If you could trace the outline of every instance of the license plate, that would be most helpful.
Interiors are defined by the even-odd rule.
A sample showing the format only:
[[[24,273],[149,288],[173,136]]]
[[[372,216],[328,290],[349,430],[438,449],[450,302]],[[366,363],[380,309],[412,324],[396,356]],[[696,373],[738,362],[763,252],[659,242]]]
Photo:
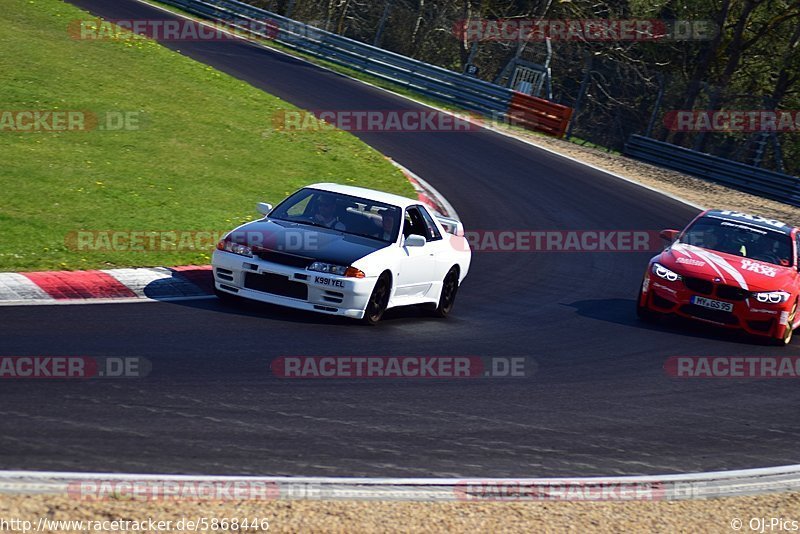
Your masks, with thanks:
[[[733,304],[698,296],[693,296],[691,299],[691,303],[705,308],[727,312],[733,312]]]
[[[344,284],[342,280],[333,279],[319,276],[315,276],[314,281],[317,284],[333,287],[344,288]]]

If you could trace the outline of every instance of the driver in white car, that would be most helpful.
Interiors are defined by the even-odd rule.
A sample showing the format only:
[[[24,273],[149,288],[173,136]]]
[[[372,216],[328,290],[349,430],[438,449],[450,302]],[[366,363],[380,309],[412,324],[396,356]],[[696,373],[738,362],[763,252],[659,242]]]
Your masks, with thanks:
[[[384,241],[391,241],[393,234],[394,227],[395,223],[395,214],[390,210],[384,210],[381,214],[381,230],[376,233],[375,236]]]
[[[316,213],[313,217],[314,222],[336,230],[342,231],[346,231],[346,226],[340,221],[336,215],[336,201],[332,196],[326,195],[321,195],[318,199],[316,209]]]

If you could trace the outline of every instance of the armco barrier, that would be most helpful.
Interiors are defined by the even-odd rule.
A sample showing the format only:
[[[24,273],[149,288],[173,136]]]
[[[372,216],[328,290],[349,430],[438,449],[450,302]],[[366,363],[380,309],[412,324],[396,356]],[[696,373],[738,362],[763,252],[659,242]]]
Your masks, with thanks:
[[[800,178],[771,171],[688,149],[683,147],[633,134],[626,143],[625,154],[643,161],[721,183],[742,191],[790,204],[796,206],[800,206]]]
[[[400,85],[417,93],[475,112],[495,118],[521,113],[524,120],[519,123],[527,128],[555,135],[562,135],[572,109],[537,98],[529,97],[500,86],[337,35],[235,0],[160,0],[206,19],[222,21],[238,27],[244,31],[274,40],[292,49],[351,68]],[[245,21],[265,24],[265,32],[253,31],[257,24],[240,24]],[[514,110],[510,108],[512,100],[516,102]]]
[[[573,110],[569,107],[553,103],[547,100],[517,92],[513,92],[508,113],[511,123],[523,126],[529,129],[540,131],[558,137],[563,136],[569,123]]]
[[[122,488],[125,482],[153,488],[200,485],[222,487],[235,484],[245,487],[269,488],[266,498],[287,500],[366,500],[448,502],[457,501],[477,501],[632,500],[619,492],[609,492],[606,497],[596,498],[602,488],[629,487],[652,488],[652,499],[671,501],[757,495],[800,490],[800,465],[734,471],[652,476],[628,476],[565,478],[472,479],[285,477],[210,476],[39,472],[29,471],[0,471],[0,494],[44,494],[68,496],[75,498],[126,498],[131,494],[114,495],[113,488]],[[89,489],[83,496],[80,491],[87,485]],[[261,493],[248,498],[262,498]],[[91,489],[105,487],[103,492]],[[569,487],[577,491],[566,492]],[[143,494],[158,496],[153,492]],[[178,500],[168,496],[166,500]]]

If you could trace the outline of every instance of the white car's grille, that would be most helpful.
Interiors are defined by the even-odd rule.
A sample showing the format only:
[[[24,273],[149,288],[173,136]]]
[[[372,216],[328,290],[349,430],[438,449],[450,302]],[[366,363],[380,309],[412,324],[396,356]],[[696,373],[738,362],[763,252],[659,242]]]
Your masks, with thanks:
[[[254,252],[260,259],[274,263],[299,268],[305,268],[315,261],[313,258],[291,254],[285,252],[277,251],[269,249],[255,248]]]
[[[268,273],[259,274],[253,273],[245,273],[245,288],[281,296],[303,300],[308,300],[308,286],[303,283],[293,281],[283,275]]]

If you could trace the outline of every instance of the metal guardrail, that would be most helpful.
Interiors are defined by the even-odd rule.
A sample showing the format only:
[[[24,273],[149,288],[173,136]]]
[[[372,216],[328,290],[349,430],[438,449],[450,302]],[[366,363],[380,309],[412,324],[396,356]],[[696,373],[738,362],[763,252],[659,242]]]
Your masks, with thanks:
[[[422,62],[338,35],[235,0],[160,0],[200,16],[233,24],[243,19],[257,23],[240,26],[247,31],[276,41],[293,49],[364,72],[434,98],[445,101],[482,114],[505,113],[511,98],[511,90],[462,74]],[[254,29],[261,23],[275,24],[263,32]]]
[[[506,501],[647,501],[664,500],[671,501],[757,495],[800,490],[800,465],[734,471],[680,474],[676,475],[561,478],[500,478],[470,479],[285,477],[216,476],[0,471],[0,494],[35,494],[68,496],[77,500],[122,499],[143,500],[157,498],[176,501],[184,491],[201,486],[207,496],[234,486],[240,488],[237,500],[368,500],[445,502]],[[202,496],[195,495],[193,500],[203,500]]]
[[[470,76],[432,65],[323,30],[235,0],[159,0],[164,3],[172,5],[204,18],[223,21],[252,34],[276,41],[292,49],[351,68],[394,83],[437,100],[453,104],[465,109],[495,118],[510,117],[512,99],[521,93]],[[551,114],[554,104],[542,99],[530,100],[529,116]],[[554,129],[550,122],[545,125],[533,121],[523,126],[557,136],[563,135],[564,129]],[[258,31],[259,24],[264,25],[264,31]],[[540,101],[547,104],[542,111]],[[519,113],[518,105],[514,113]]]
[[[745,192],[787,203],[796,206],[800,206],[800,178],[763,169],[660,141],[637,135],[632,135],[625,146],[625,154],[640,160],[724,184]]]

